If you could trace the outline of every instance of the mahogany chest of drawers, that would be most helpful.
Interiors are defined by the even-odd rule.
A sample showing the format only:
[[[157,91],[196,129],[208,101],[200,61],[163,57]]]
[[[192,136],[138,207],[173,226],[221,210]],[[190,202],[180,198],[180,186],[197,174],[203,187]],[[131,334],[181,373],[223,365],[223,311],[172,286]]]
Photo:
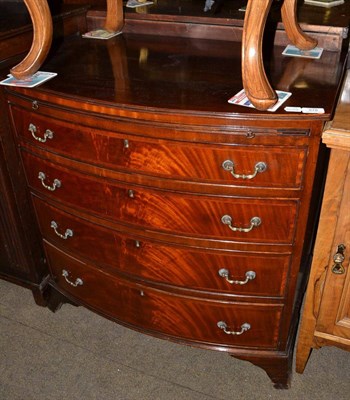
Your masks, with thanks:
[[[196,104],[169,107],[169,97],[164,97],[164,105],[156,104],[161,95],[161,85],[156,83],[153,101],[147,92],[137,103],[139,74],[145,74],[142,64],[134,75],[130,66],[134,59],[136,42],[131,35],[128,50],[110,41],[108,49],[131,64],[120,72],[120,62],[113,70],[113,89],[106,76],[111,72],[95,64],[84,64],[74,52],[80,46],[64,51],[75,59],[67,70],[65,58],[57,57],[58,77],[37,89],[7,88],[6,95],[13,136],[21,158],[48,265],[50,287],[69,301],[82,305],[121,324],[148,334],[187,344],[223,351],[264,368],[277,388],[289,386],[292,354],[300,304],[302,283],[310,258],[316,203],[312,203],[313,194],[317,194],[315,177],[322,127],[329,114],[330,105],[325,115],[298,116],[285,113],[255,113],[250,110],[228,112],[228,104],[217,106],[217,111],[209,111],[207,99],[201,108]],[[92,47],[81,56],[96,62],[102,48]],[[177,52],[183,48],[172,38]],[[178,91],[185,95],[179,79]],[[152,40],[149,45],[151,50],[157,48]],[[224,85],[214,73],[213,79]],[[151,65],[148,75],[154,77]],[[99,85],[105,86],[97,95]],[[192,69],[200,68],[193,62]]]
[[[227,350],[234,355],[272,351],[278,352],[286,347],[302,247],[311,188],[305,181],[312,179],[318,148],[314,130],[308,126],[291,130],[273,125],[262,127],[231,120],[232,126],[189,126],[185,123],[172,126],[170,122],[144,121],[135,123],[128,117],[111,115],[104,119],[92,113],[77,116],[76,111],[41,100],[33,104],[37,97],[20,97],[12,94],[8,97],[14,130],[21,149],[21,154],[51,273],[52,284],[70,298],[122,323],[158,336],[168,336],[176,340]]]

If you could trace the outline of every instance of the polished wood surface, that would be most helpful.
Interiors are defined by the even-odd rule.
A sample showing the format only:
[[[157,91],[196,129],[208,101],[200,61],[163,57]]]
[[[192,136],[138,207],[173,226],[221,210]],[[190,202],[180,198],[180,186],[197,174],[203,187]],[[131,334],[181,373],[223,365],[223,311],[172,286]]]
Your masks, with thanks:
[[[154,241],[150,238],[146,239],[142,236],[126,235],[122,226],[113,223],[107,227],[103,220],[94,218],[94,222],[88,221],[89,217],[82,219],[77,215],[72,215],[72,208],[59,207],[35,196],[33,200],[41,231],[44,239],[63,248],[69,253],[87,257],[95,263],[100,263],[102,270],[117,277],[124,274],[138,281],[145,281],[149,284],[162,283],[189,289],[198,289],[220,293],[229,296],[240,294],[241,296],[252,294],[273,297],[283,297],[286,289],[286,281],[290,260],[290,254],[267,254],[253,253],[241,254],[229,250],[225,251],[212,249],[203,250],[193,246],[182,246]],[[245,281],[247,272],[253,269],[256,274],[255,278],[245,284],[233,283],[219,275],[220,266],[225,266],[229,273],[228,279],[241,282]],[[73,231],[73,235],[67,239],[60,238],[51,225],[52,220],[57,223],[56,231],[64,235],[68,228]],[[94,246],[97,241],[99,246]],[[177,260],[175,265],[172,260]],[[207,268],[202,267],[207,264]]]
[[[231,19],[240,20],[243,26],[244,12],[239,10],[247,4],[247,0],[228,0],[221,2],[215,2],[210,10],[204,12],[204,2],[200,0],[189,0],[180,3],[182,7],[179,7],[179,3],[172,0],[157,0],[152,6],[143,7],[143,13],[138,12],[137,9],[127,8],[125,14],[145,18],[153,18],[156,14],[159,20],[172,16],[176,19],[183,17],[189,18],[198,17],[206,18],[211,21],[226,23]],[[308,32],[311,25],[338,27],[347,27],[349,23],[349,15],[348,13],[350,5],[346,0],[342,5],[326,9],[321,7],[316,7],[300,1],[297,8],[298,14],[298,19],[303,29],[309,25]],[[271,6],[270,11],[270,16],[276,23],[281,21],[280,11],[283,1],[274,1]],[[93,10],[103,10],[106,4],[104,0],[90,0],[89,2]],[[84,4],[84,0],[66,0],[65,3]]]
[[[25,190],[25,179],[18,155],[12,139],[9,133],[9,126],[5,111],[6,107],[2,92],[0,92],[0,115],[1,119],[0,134],[0,278],[11,281],[31,289],[35,300],[40,305],[45,305],[45,288],[42,284],[48,274],[42,258],[39,232],[36,225],[27,191]]]
[[[350,350],[350,333],[349,316],[350,295],[349,286],[350,278],[349,271],[350,225],[349,212],[350,192],[350,76],[348,71],[334,118],[323,133],[323,140],[331,150],[331,154],[326,183],[311,272],[309,280],[297,349],[296,368],[297,372],[302,373],[305,368],[312,348],[316,349],[327,345],[340,347],[345,350]],[[340,244],[345,246],[343,263],[344,274],[336,274],[332,271],[335,264],[334,258]]]
[[[141,138],[121,132],[126,129],[119,123],[109,125],[109,130],[100,129],[96,132],[92,128],[102,128],[101,124],[77,127],[75,123],[66,123],[59,119],[63,113],[57,113],[57,119],[40,116],[30,109],[30,105],[23,102],[25,108],[11,107],[11,114],[18,136],[31,145],[37,145],[39,140],[45,140],[44,148],[56,153],[81,161],[87,161],[102,167],[117,167],[122,171],[131,171],[149,176],[157,176],[167,178],[186,180],[199,183],[204,181],[212,184],[229,185],[233,184],[252,187],[299,188],[302,182],[307,147],[289,148],[288,154],[278,145],[273,146],[273,133],[267,150],[265,147],[258,148],[242,144],[249,132],[237,130],[232,132],[236,137],[235,156],[231,161],[232,148],[229,142],[224,145],[206,145],[176,140],[169,141],[157,139]],[[257,173],[254,179],[244,178],[255,173],[255,167],[262,161],[266,167],[264,171]],[[296,132],[285,130],[284,135],[284,142],[290,143]],[[54,137],[45,139],[47,130],[54,132]],[[228,161],[234,165],[229,169],[224,168],[224,161]],[[147,127],[141,125],[133,131],[144,131]],[[69,114],[64,116],[68,121],[73,119],[75,115]],[[76,141],[77,146],[71,147],[71,141]],[[300,136],[306,135],[306,132],[300,131]],[[156,127],[152,127],[153,135],[156,131]],[[161,134],[166,133],[162,127]],[[96,148],[100,149],[96,155]],[[240,146],[237,141],[243,142]]]
[[[123,34],[107,41],[92,41],[73,36],[56,48],[55,56],[45,63],[45,70],[56,72],[62,79],[55,78],[44,84],[43,98],[46,89],[66,93],[70,96],[90,97],[94,92],[94,99],[109,103],[137,106],[140,113],[147,111],[151,108],[157,113],[151,116],[154,121],[167,120],[166,113],[157,111],[164,109],[183,110],[182,122],[193,120],[193,111],[200,111],[203,118],[196,117],[196,124],[209,124],[209,116],[205,117],[205,113],[213,113],[210,118],[220,124],[231,125],[221,117],[233,118],[237,114],[240,121],[234,125],[242,130],[249,123],[249,119],[258,117],[261,123],[254,135],[258,138],[264,126],[268,126],[271,133],[271,125],[265,122],[266,114],[253,109],[229,104],[227,100],[242,89],[241,70],[240,44],[235,42],[198,40],[183,38],[129,34]],[[343,67],[345,53],[325,51],[320,60],[308,60],[285,57],[281,55],[283,49],[276,47],[273,52],[273,56],[268,64],[272,83],[278,87],[280,80],[293,94],[284,105],[291,106],[323,107],[326,114],[316,116],[312,115],[306,118],[328,120],[332,112]],[[287,114],[282,107],[273,114],[283,118],[290,118],[296,122],[288,125],[289,130],[299,130],[299,114]],[[284,69],[290,64],[295,74],[284,77]],[[83,109],[98,112],[94,107],[84,104]],[[126,73],[120,73],[120,59]],[[114,55],[114,46],[118,51],[118,59]],[[245,117],[238,116],[244,110]],[[279,131],[284,127],[280,124]],[[146,53],[147,57],[141,57]],[[24,92],[30,94],[30,90]]]
[[[198,0],[187,1],[181,4],[181,8],[175,7],[176,3],[170,0],[162,0],[151,6],[145,7],[145,12],[141,13],[129,8],[125,10],[123,33],[135,33],[149,35],[160,35],[211,40],[223,40],[233,42],[242,42],[243,24],[245,13],[238,10],[241,6],[246,5],[246,1],[236,0],[221,2],[219,10],[206,14],[198,4]],[[344,3],[344,8],[336,7],[331,9],[315,12],[315,7],[309,7],[303,3],[298,5],[298,15],[301,29],[318,40],[318,45],[327,51],[340,52],[346,39],[350,12],[349,3]],[[273,46],[286,46],[291,43],[286,34],[284,26],[281,21],[280,2],[273,2],[270,11],[264,34],[265,50],[268,54]],[[106,10],[92,8],[87,13],[88,30],[103,28],[106,20]],[[334,12],[340,8],[341,12]],[[303,12],[306,6],[307,12]]]
[[[26,192],[23,192],[24,185],[22,180],[21,171],[18,167],[19,161],[16,157],[16,153],[12,153],[13,161],[18,163],[16,169],[11,170],[17,172],[18,176],[16,182],[10,180],[14,178],[8,174],[6,165],[12,165],[4,156],[4,149],[7,145],[0,141],[1,166],[0,176],[0,278],[9,281],[27,288],[31,290],[36,303],[41,306],[46,306],[47,302],[48,274],[47,267],[43,261],[40,237],[35,220],[29,199]]]
[[[226,346],[257,346],[263,349],[277,348],[278,331],[282,307],[278,304],[257,304],[253,309],[250,305],[218,300],[207,301],[208,299],[175,295],[165,291],[119,279],[114,279],[109,275],[98,271],[87,264],[75,259],[69,259],[66,254],[49,244],[45,244],[46,249],[53,275],[63,291],[67,292],[75,298],[80,298],[82,302],[91,308],[117,320],[128,326],[134,326],[154,335],[173,337],[179,340],[186,340],[193,344],[199,341],[208,346],[213,345],[224,350]],[[221,319],[231,325],[231,329],[239,330],[243,323],[254,320],[255,328],[241,335],[228,335],[216,326]],[[78,277],[82,277],[84,284],[75,288],[64,279],[61,272],[68,265],[70,275],[66,278],[74,283]],[[270,327],[266,333],[266,326]]]
[[[144,228],[194,236],[239,241],[251,240],[262,243],[293,243],[295,228],[295,222],[298,206],[298,202],[294,200],[286,200],[282,201],[271,199],[250,200],[249,206],[244,199],[212,197],[203,195],[199,198],[190,194],[178,194],[165,191],[152,190],[130,184],[107,183],[106,180],[86,175],[86,170],[81,173],[35,157],[23,151],[22,155],[27,174],[28,183],[32,189],[70,204],[81,209],[125,223],[134,224]],[[257,217],[261,218],[261,225],[255,227],[249,232],[240,231],[232,232],[229,226],[223,223],[221,218],[228,214],[232,219],[232,226],[239,228],[246,229],[250,227],[252,218]],[[59,179],[61,186],[52,191],[55,179]],[[38,179],[39,172],[44,173],[45,179]],[[110,178],[107,170],[103,178]]]
[[[40,233],[36,224],[32,206],[26,188],[25,178],[17,148],[13,141],[10,122],[6,110],[7,106],[2,88],[0,94],[0,229],[0,278],[16,283],[30,289],[37,304],[44,306],[47,302],[49,289],[48,282],[48,276],[49,272],[44,261],[44,256],[40,238]],[[30,20],[25,7],[17,3],[0,2],[0,56],[1,74],[8,75],[8,65],[13,65],[14,58],[29,49],[32,34]],[[60,17],[56,14],[56,23],[62,26],[66,31],[75,32],[73,25],[77,26],[81,23],[81,6],[78,12],[70,6],[65,9],[65,16],[62,20],[62,8],[60,12]],[[73,24],[71,18],[73,13],[77,19]]]
[[[263,60],[262,49],[262,44],[267,16],[271,6],[272,0],[249,0],[247,6],[243,28],[242,53],[242,82],[247,96],[252,104],[259,110],[266,110],[277,102],[277,96],[266,76]],[[23,61],[11,69],[11,73],[18,79],[27,78],[38,70],[46,58],[51,45],[52,37],[52,24],[51,15],[46,0],[25,0],[32,19],[34,34],[32,46],[29,53]],[[282,9],[282,17],[288,37],[295,45],[304,50],[308,50],[316,46],[317,41],[304,34],[297,22],[297,15],[296,10],[297,0],[285,0]],[[124,15],[121,0],[116,1],[108,0],[106,20],[104,27],[109,32],[120,32],[123,25]]]

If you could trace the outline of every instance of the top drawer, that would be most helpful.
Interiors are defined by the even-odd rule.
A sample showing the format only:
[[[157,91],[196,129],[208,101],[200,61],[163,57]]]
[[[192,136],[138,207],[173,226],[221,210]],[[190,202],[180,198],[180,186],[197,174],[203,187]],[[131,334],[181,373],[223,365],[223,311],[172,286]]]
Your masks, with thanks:
[[[82,161],[95,164],[122,171],[179,180],[194,181],[242,186],[278,188],[300,188],[307,151],[307,147],[293,147],[222,144],[218,145],[212,144],[171,140],[165,140],[125,134],[76,125],[71,123],[43,116],[12,106],[11,109],[15,128],[17,135],[34,145],[43,147],[48,150]]]

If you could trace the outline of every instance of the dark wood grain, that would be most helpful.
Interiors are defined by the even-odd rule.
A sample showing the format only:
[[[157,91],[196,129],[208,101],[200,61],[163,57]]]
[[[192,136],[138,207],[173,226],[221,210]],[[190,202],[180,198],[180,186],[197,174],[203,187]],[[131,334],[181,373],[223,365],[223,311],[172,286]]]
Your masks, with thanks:
[[[205,39],[209,40],[226,38],[225,40],[242,42],[243,20],[245,13],[238,10],[247,4],[247,0],[238,0],[219,2],[215,2],[212,11],[203,12],[203,3],[198,0],[179,2],[170,0],[158,2],[150,7],[144,7],[142,13],[128,8],[125,9],[125,21],[124,32],[136,32],[146,34],[161,34],[179,37],[179,36]],[[318,39],[319,46],[327,50],[340,51],[349,23],[350,7],[348,2],[329,9],[307,5],[302,2],[298,2],[298,20],[303,31]],[[272,44],[276,46],[285,46],[290,43],[282,22],[280,9],[283,1],[276,1],[272,3],[265,31],[265,36],[264,40],[268,47]],[[101,7],[97,8],[93,7],[87,14],[87,22],[90,29],[95,29],[103,26],[106,18],[106,11]]]
[[[141,285],[133,285],[127,281],[113,279],[110,275],[100,272],[93,267],[67,256],[52,246],[45,246],[54,278],[61,288],[100,313],[108,315],[127,324],[148,330],[163,333],[179,339],[187,339],[194,342],[199,341],[209,344],[249,346],[264,348],[276,348],[278,340],[279,322],[282,309],[281,305],[249,304],[230,303],[226,301],[210,301],[173,295]],[[241,324],[254,320],[254,327],[241,336],[227,335],[215,325],[221,320],[226,321],[230,328],[240,331]],[[62,274],[63,268],[69,272],[68,279],[74,283],[78,277],[83,280],[83,285],[75,287],[66,282]]]
[[[48,297],[48,270],[45,261],[38,228],[33,213],[33,209],[26,188],[25,178],[18,152],[11,133],[10,122],[7,115],[4,93],[1,87],[0,94],[0,234],[0,277],[28,288],[32,290],[35,301],[41,305],[46,305]],[[29,14],[24,4],[16,2],[0,1],[0,74],[2,78],[8,74],[10,65],[12,66],[18,61],[16,57],[30,48],[33,33]],[[87,8],[80,6],[61,5],[56,7],[53,3],[51,9],[54,16],[55,38],[63,34],[72,34],[86,27],[85,15]]]
[[[296,200],[253,199],[198,196],[189,194],[150,190],[146,188],[109,182],[63,168],[35,157],[23,151],[22,155],[26,171],[28,182],[31,188],[55,199],[98,215],[152,230],[168,231],[178,235],[188,235],[200,237],[223,238],[234,241],[248,241],[264,243],[293,243],[298,205]],[[225,215],[230,215],[232,219],[232,226],[244,229],[249,228],[251,219],[258,216],[261,220],[261,225],[254,228],[249,232],[234,232],[220,220]],[[52,187],[55,179],[61,180],[61,186],[53,191],[46,189],[43,184]],[[38,177],[41,171],[47,177],[42,181]]]
[[[139,106],[143,111],[152,109],[154,118],[162,118],[170,108],[175,115],[177,109],[186,114],[192,113],[191,118],[200,113],[212,113],[211,118],[216,116],[232,118],[244,111],[245,118],[257,117],[266,120],[266,113],[251,109],[229,104],[228,99],[242,89],[240,45],[223,41],[191,40],[184,38],[163,37],[126,34],[110,39],[108,46],[105,41],[86,40],[76,37],[66,42],[55,50],[55,57],[45,64],[45,70],[57,72],[60,78],[55,78],[40,87],[43,94],[53,91],[63,93],[68,97],[89,98],[92,102],[99,101],[123,105],[123,108]],[[271,57],[266,61],[269,76],[273,86],[277,87],[285,69],[289,63],[293,63],[293,68],[299,72],[299,77],[291,76],[289,80],[284,77],[284,85],[289,85],[292,96],[284,105],[295,106],[324,107],[326,113],[318,118],[328,119],[335,101],[340,77],[342,73],[345,54],[328,52],[319,60],[313,60],[309,63],[312,68],[309,74],[302,72],[305,66],[304,60],[281,56],[282,48],[275,47],[271,52]],[[118,54],[123,54],[123,61],[111,55],[111,43],[121,48]],[[298,116],[287,114],[282,107],[273,115],[297,119]],[[140,63],[141,49],[148,49],[148,57]],[[126,73],[118,73],[121,63]]]
[[[199,249],[195,247],[183,247],[146,240],[142,237],[130,237],[119,231],[108,229],[102,225],[94,224],[75,215],[69,214],[50,204],[34,197],[34,203],[42,235],[47,241],[55,243],[60,248],[64,249],[72,254],[78,254],[104,266],[100,268],[111,274],[118,276],[121,272],[135,279],[165,283],[169,285],[177,285],[184,288],[191,288],[205,290],[209,290],[228,295],[247,295],[284,297],[285,289],[290,260],[290,255],[278,254],[242,253],[237,251],[214,251]],[[229,279],[244,281],[246,272],[252,270],[256,272],[256,278],[244,285],[230,284],[217,273],[222,268],[228,269],[230,273]],[[63,235],[67,229],[73,230],[73,236],[66,239],[60,238],[51,227],[51,221],[55,221],[58,226],[57,231]]]
[[[210,146],[206,143],[198,143],[194,145],[190,142],[154,139],[142,136],[141,138],[119,131],[126,129],[117,122],[115,127],[117,132],[105,131],[88,127],[79,127],[66,121],[55,120],[50,117],[43,117],[37,113],[13,107],[11,111],[17,134],[26,141],[36,146],[40,145],[44,149],[78,160],[83,161],[109,168],[149,175],[175,179],[218,183],[242,186],[267,187],[300,188],[307,148],[289,147],[287,153],[285,147],[280,146],[280,138],[276,139],[276,145],[265,148],[256,147],[257,142],[254,137],[257,133],[247,132],[246,147],[233,144]],[[222,167],[223,162],[230,159],[234,164],[234,173],[241,175],[253,174],[258,163],[263,161],[266,165],[266,171],[258,173],[253,179],[237,178]],[[53,131],[53,139],[44,139],[47,130]],[[72,141],[77,145],[71,146]],[[153,132],[157,129],[154,125]]]
[[[289,389],[291,384],[291,376],[290,372],[292,368],[292,355],[293,349],[289,346],[286,352],[282,353],[277,353],[275,357],[271,359],[265,356],[267,355],[258,355],[251,357],[243,355],[233,355],[237,358],[248,361],[264,369],[267,374],[271,379],[276,389]]]
[[[40,305],[46,305],[46,297],[48,270],[44,262],[39,230],[36,223],[26,185],[25,177],[18,153],[10,131],[10,122],[6,114],[6,104],[2,89],[0,95],[0,219],[0,277],[31,289],[36,303]]]

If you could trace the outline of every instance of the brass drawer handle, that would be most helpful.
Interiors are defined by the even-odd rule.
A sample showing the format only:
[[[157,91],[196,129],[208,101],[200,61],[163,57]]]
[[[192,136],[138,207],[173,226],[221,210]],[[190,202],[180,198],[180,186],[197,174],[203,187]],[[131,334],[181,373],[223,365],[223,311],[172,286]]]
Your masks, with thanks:
[[[333,257],[334,264],[332,268],[332,272],[339,275],[345,273],[345,269],[342,263],[344,261],[345,257],[344,253],[346,248],[344,244],[340,244],[337,248],[337,252]]]
[[[223,321],[219,321],[217,324],[218,327],[224,331],[224,333],[231,335],[240,335],[247,331],[251,328],[251,325],[248,323],[243,323],[241,326],[241,330],[239,331],[231,331],[228,329],[228,325]]]
[[[255,279],[256,275],[255,271],[248,271],[245,273],[246,279],[244,280],[230,280],[229,277],[229,272],[227,269],[223,268],[218,271],[219,276],[223,277],[227,282],[231,284],[244,285],[248,283],[251,280]]]
[[[264,162],[259,162],[255,164],[254,171],[252,174],[244,175],[246,174],[239,174],[235,173],[235,165],[233,161],[229,160],[225,160],[222,164],[222,168],[226,171],[230,172],[234,178],[239,179],[251,179],[255,178],[257,174],[266,171],[268,165]]]
[[[72,237],[73,235],[73,231],[70,229],[66,229],[65,233],[63,234],[62,234],[57,231],[58,225],[55,221],[51,221],[50,227],[54,230],[55,234],[61,238],[66,240],[68,237]]]
[[[35,125],[31,123],[30,122],[28,130],[30,131],[34,139],[42,143],[44,143],[48,140],[46,139],[53,139],[53,133],[52,131],[48,129],[46,130],[43,138],[36,136],[36,132],[37,130]]]
[[[54,179],[52,186],[46,185],[44,181],[46,178],[46,176],[44,172],[39,172],[38,177],[38,178],[41,182],[43,187],[50,191],[55,191],[57,187],[58,188],[61,187],[61,181],[57,179]]]
[[[77,278],[74,283],[68,279],[69,273],[67,270],[63,269],[62,271],[62,275],[66,281],[68,283],[72,286],[76,287],[82,285],[83,285],[83,280],[81,278]]]
[[[232,231],[237,232],[235,231],[248,233],[255,227],[256,227],[260,226],[262,222],[260,218],[261,217],[255,217],[251,218],[250,222],[250,226],[246,228],[244,228],[232,226],[232,217],[229,215],[224,215],[223,217],[222,215],[221,221],[223,224],[228,226]]]

